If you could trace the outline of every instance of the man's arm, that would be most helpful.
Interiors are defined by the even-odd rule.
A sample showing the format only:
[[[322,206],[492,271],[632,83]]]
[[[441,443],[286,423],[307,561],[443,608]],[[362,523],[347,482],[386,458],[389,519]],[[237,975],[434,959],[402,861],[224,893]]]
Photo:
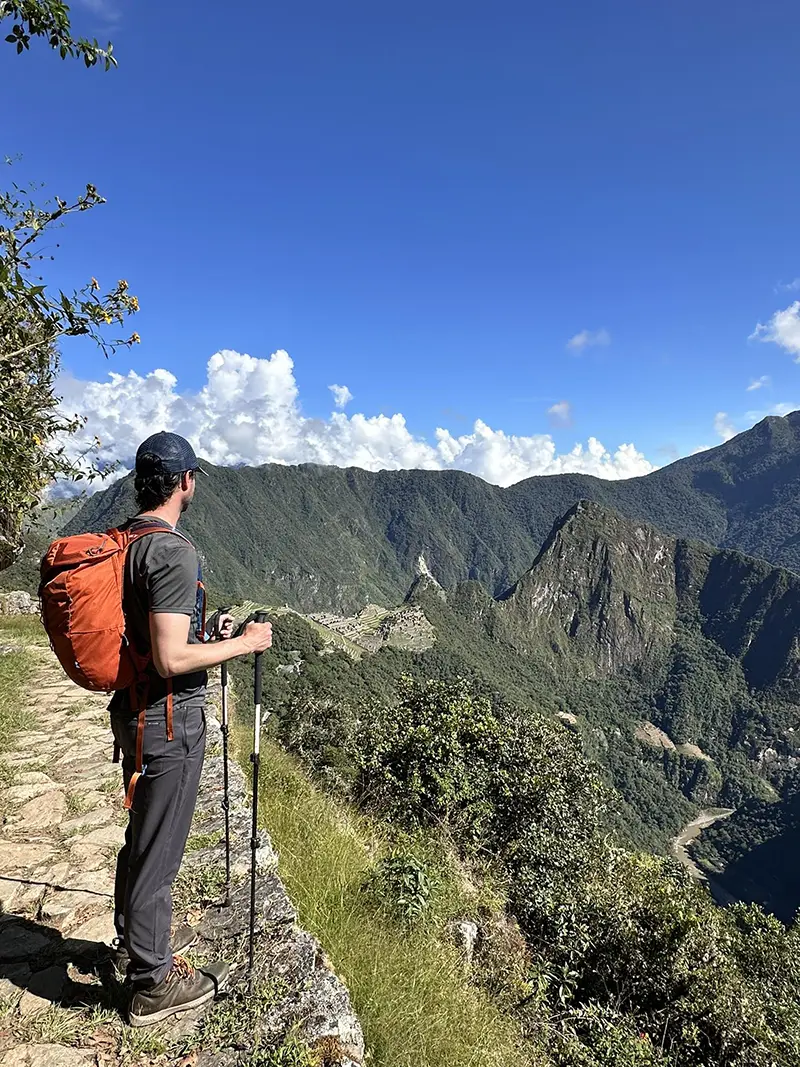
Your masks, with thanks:
[[[150,613],[150,631],[153,662],[160,676],[164,678],[200,671],[239,656],[267,650],[272,644],[272,629],[270,623],[249,623],[240,637],[209,643],[188,644],[190,620],[188,615],[162,611]]]

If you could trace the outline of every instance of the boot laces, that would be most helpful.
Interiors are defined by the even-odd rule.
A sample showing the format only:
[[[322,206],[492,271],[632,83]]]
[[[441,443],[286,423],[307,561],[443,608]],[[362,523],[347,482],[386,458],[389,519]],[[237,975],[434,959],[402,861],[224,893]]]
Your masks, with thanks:
[[[178,954],[173,954],[173,966],[166,978],[168,982],[175,980],[187,980],[193,978],[195,971],[191,964],[182,956]]]

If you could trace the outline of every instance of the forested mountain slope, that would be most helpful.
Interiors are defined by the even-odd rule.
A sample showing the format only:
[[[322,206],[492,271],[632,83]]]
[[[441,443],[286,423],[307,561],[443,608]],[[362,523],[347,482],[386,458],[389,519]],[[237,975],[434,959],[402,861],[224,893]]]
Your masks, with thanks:
[[[213,468],[199,487],[196,502],[185,517],[185,529],[201,548],[211,588],[232,597],[257,596],[308,610],[356,611],[368,601],[392,605],[406,593],[421,554],[445,589],[465,580],[479,580],[494,595],[500,595],[529,567],[557,519],[580,499],[594,500],[629,517],[644,520],[673,535],[698,539],[723,547],[733,547],[800,571],[800,411],[783,418],[771,417],[723,445],[677,462],[643,478],[614,483],[576,474],[532,478],[502,490],[464,472],[398,471],[369,472],[354,468],[267,465],[257,468]],[[66,530],[101,529],[123,520],[133,510],[132,479],[128,478],[91,497]]]

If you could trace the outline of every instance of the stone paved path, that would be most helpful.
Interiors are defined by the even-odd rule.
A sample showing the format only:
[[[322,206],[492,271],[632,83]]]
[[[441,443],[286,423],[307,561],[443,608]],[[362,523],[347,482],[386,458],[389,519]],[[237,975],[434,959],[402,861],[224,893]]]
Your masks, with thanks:
[[[6,782],[0,800],[0,1067],[53,1067],[172,1064],[224,1067],[251,1062],[253,1042],[277,1047],[292,1032],[314,1047],[333,1048],[331,1063],[357,1065],[363,1060],[363,1039],[346,992],[315,940],[297,927],[295,913],[276,872],[277,858],[265,833],[259,853],[258,922],[256,998],[243,992],[248,908],[249,817],[244,776],[235,762],[231,766],[234,883],[230,908],[219,907],[223,866],[220,735],[210,699],[207,754],[192,834],[175,892],[175,921],[186,919],[198,926],[201,936],[194,959],[225,958],[234,964],[231,996],[216,1007],[207,1042],[198,1026],[199,1014],[183,1016],[172,1025],[133,1031],[123,1023],[124,995],[111,970],[107,945],[114,936],[112,914],[114,862],[126,825],[119,767],[113,763],[106,695],[84,692],[66,678],[48,649],[30,648],[38,664],[25,699],[36,723],[15,737],[14,751],[0,756],[0,782]]]

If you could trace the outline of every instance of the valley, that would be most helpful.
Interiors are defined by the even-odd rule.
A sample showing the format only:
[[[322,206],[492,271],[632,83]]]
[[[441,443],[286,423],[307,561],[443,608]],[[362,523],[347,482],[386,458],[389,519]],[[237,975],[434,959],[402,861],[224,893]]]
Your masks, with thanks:
[[[446,592],[422,557],[404,601],[393,608],[370,605],[351,616],[273,607],[277,643],[267,659],[272,669],[265,689],[281,723],[307,695],[350,708],[352,716],[368,717],[376,701],[391,701],[404,678],[469,678],[482,689],[515,706],[546,712],[577,738],[616,797],[607,814],[608,829],[624,844],[669,855],[672,848],[691,875],[723,885],[704,857],[704,841],[694,840],[723,814],[753,804],[773,806],[797,767],[798,658],[793,635],[800,616],[800,578],[744,555],[670,537],[591,502],[579,502],[557,523],[530,568],[497,599],[475,581]],[[237,611],[244,616],[256,606],[248,600]],[[719,895],[738,896],[730,887]]]

